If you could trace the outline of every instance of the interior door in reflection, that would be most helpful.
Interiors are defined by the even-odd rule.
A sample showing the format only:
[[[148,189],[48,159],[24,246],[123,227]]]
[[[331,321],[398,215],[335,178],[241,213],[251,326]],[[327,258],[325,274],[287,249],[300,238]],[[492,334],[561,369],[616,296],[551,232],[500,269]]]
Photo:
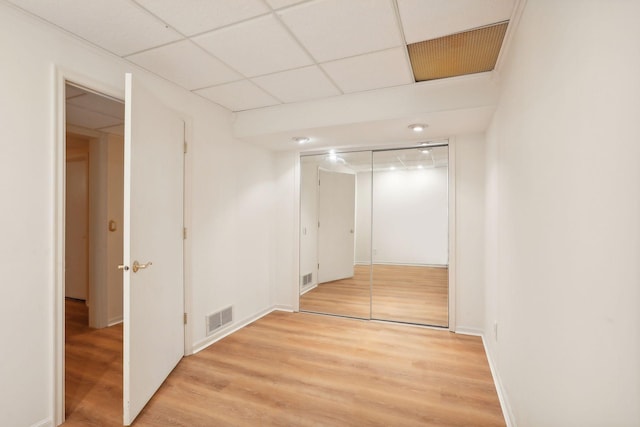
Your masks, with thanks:
[[[318,253],[318,282],[322,283],[354,277],[354,248],[355,188],[355,174],[330,171],[319,169],[319,196]]]

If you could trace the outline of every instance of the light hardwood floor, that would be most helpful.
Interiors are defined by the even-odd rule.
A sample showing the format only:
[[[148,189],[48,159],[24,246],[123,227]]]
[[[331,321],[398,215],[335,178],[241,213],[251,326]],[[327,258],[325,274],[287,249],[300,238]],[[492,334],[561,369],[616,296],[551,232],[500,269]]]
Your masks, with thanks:
[[[354,269],[354,277],[321,284],[300,297],[300,309],[304,311],[333,314],[366,319],[370,318],[445,327],[448,326],[448,268],[421,266],[373,265],[371,292],[370,288],[370,266],[356,265]]]
[[[122,347],[122,324],[102,329],[93,329],[88,327],[88,311],[84,301],[66,299],[65,304],[65,415],[67,420],[64,426],[111,426],[122,425],[122,362],[123,358]]]
[[[182,360],[133,425],[140,426],[504,426],[504,421],[480,338],[430,329],[299,313],[274,312],[192,356]],[[120,425],[121,413],[121,367],[106,355],[118,352],[122,344],[104,336],[121,334],[121,328],[113,327],[109,333],[89,332],[82,347],[93,347],[92,355],[97,358],[104,356],[103,367],[98,374],[86,375],[86,382],[100,380],[88,389],[109,389],[108,393],[88,393],[75,408],[82,408],[81,418],[69,418],[69,425]],[[66,347],[70,351],[78,343],[72,340]],[[68,357],[68,369],[77,360]],[[104,401],[108,395],[113,402]]]

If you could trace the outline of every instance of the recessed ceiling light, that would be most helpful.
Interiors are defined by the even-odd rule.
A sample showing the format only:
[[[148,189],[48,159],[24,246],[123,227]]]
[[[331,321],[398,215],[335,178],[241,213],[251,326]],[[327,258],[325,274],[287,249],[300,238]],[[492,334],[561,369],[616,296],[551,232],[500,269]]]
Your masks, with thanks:
[[[425,124],[412,124],[407,127],[415,132],[420,132],[425,131],[423,130],[429,126]]]
[[[300,144],[304,144],[309,142],[311,138],[302,136],[297,136],[292,138],[294,141]]]
[[[431,149],[423,149],[422,148],[421,153],[425,154],[429,154],[431,151]]]
[[[395,166],[391,166],[389,169],[393,171],[394,170],[396,169]]]
[[[418,165],[418,169],[423,169],[423,165]]]

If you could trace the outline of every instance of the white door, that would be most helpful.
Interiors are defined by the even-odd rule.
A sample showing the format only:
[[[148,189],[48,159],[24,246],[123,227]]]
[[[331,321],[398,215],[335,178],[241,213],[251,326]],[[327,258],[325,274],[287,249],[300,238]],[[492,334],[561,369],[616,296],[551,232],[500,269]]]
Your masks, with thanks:
[[[354,273],[355,182],[355,174],[335,172],[319,169],[318,214],[319,221],[318,236],[318,282],[321,283],[353,277]]]
[[[124,272],[124,363],[123,367],[124,399],[123,423],[129,426],[184,354],[183,299],[183,164],[184,123],[175,113],[164,106],[131,75],[126,74],[124,205],[124,263],[129,269]],[[134,272],[136,262],[147,267]]]
[[[66,166],[66,197],[65,218],[66,222],[65,229],[65,297],[83,300],[87,300],[88,274],[88,258],[89,244],[88,239],[89,225],[88,221],[89,215],[89,172],[88,167],[89,161],[87,153],[67,157]]]

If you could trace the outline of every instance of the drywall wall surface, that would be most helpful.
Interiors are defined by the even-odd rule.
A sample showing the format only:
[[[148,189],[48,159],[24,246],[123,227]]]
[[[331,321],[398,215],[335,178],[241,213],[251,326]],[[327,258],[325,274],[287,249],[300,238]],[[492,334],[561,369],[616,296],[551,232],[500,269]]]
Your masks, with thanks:
[[[79,40],[4,3],[0,3],[0,49],[3,53],[3,65],[0,70],[0,142],[0,188],[5,208],[0,211],[0,219],[5,225],[0,240],[0,264],[3,274],[0,290],[0,340],[12,350],[0,352],[0,378],[4,386],[0,390],[0,424],[20,426],[54,424],[54,317],[55,261],[55,217],[56,71],[91,87],[108,88],[112,94],[124,95],[124,72],[134,72],[150,91],[185,117],[190,158],[186,176],[190,200],[187,213],[191,236],[185,244],[191,256],[185,270],[191,282],[190,303],[193,343],[204,339],[204,316],[224,306],[233,305],[238,322],[270,307],[270,289],[273,276],[269,255],[274,251],[273,226],[273,157],[271,153],[234,140],[231,136],[231,115],[228,111]]]
[[[518,426],[635,426],[640,418],[640,248],[640,129],[637,122],[640,109],[640,51],[636,42],[640,39],[640,3],[636,1],[528,1],[501,74],[501,97],[488,136],[486,174],[486,306],[485,329],[488,347],[509,404],[511,421]],[[497,337],[492,331],[497,321]]]
[[[455,150],[455,230],[456,326],[457,330],[481,333],[484,328],[484,231],[485,223],[484,219],[485,207],[485,136],[482,134],[458,135],[449,150]]]
[[[299,178],[301,171],[299,153],[293,151],[278,153],[275,158],[275,213],[276,249],[273,260],[274,270],[274,277],[272,286],[271,299],[272,306],[276,306],[283,309],[296,309],[298,304],[300,265],[300,258],[298,250],[300,239],[300,221],[299,216],[301,211],[300,200]]]
[[[107,318],[110,325],[121,321],[123,317],[123,279],[121,271],[117,269],[118,265],[123,263],[123,222],[124,158],[124,140],[122,136],[110,134],[107,138],[107,228],[107,283],[108,295]],[[113,221],[113,232],[109,227],[109,221]]]

